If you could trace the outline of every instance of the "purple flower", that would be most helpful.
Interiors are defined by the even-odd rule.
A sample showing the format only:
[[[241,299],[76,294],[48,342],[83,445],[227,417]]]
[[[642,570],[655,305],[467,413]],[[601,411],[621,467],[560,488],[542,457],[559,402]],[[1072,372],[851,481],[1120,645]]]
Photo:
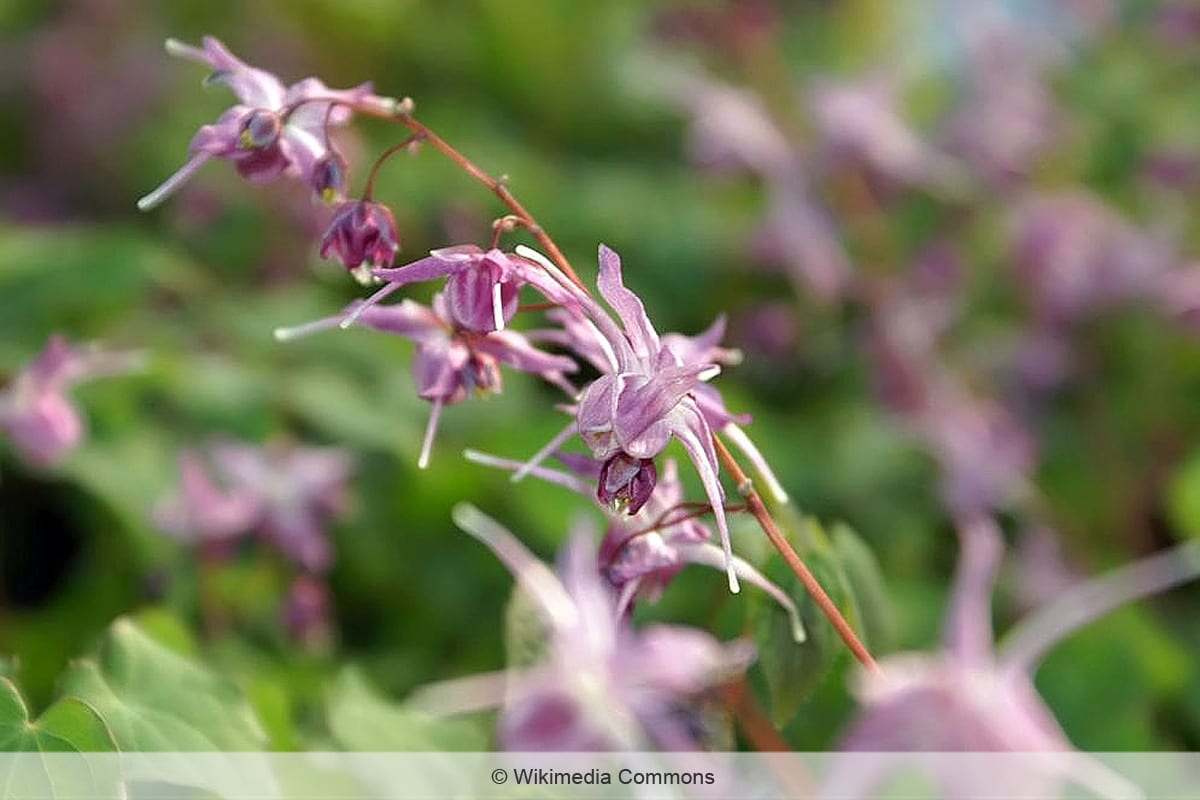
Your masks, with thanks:
[[[308,178],[309,185],[317,196],[327,203],[332,204],[344,200],[347,187],[347,175],[349,167],[344,157],[337,150],[330,149],[326,154],[317,159]]]
[[[386,112],[396,107],[394,101],[373,95],[369,82],[348,90],[331,90],[316,78],[307,78],[286,88],[274,75],[241,62],[214,37],[205,37],[201,49],[169,38],[166,43],[168,53],[203,63],[213,70],[207,82],[227,84],[238,102],[219,117],[215,124],[203,126],[191,140],[189,161],[162,185],[137,202],[143,211],[162,203],[212,157],[232,160],[241,176],[257,183],[266,183],[285,173],[315,186],[325,180],[314,175],[315,169],[329,167],[324,160],[332,153],[326,127],[345,125],[353,115],[349,107],[369,105]]]
[[[1162,276],[1176,266],[1174,255],[1166,244],[1132,226],[1098,199],[1085,192],[1043,195],[1031,195],[1018,208],[1014,222],[1015,257],[1018,273],[1026,285],[1032,303],[1041,317],[1053,321],[1070,322],[1120,304],[1152,297],[1158,289]]]
[[[944,138],[948,149],[961,157],[984,176],[1000,186],[1011,185],[1029,173],[1043,154],[1052,146],[1063,126],[1062,113],[1039,74],[1039,67],[1019,46],[997,42],[980,44],[971,68],[968,88],[959,106],[947,123]]]
[[[447,313],[455,326],[463,330],[481,333],[504,330],[518,311],[520,288],[529,283],[554,302],[575,305],[574,295],[550,277],[540,264],[533,264],[527,259],[507,254],[493,248],[485,251],[474,245],[458,245],[431,251],[429,256],[399,268],[375,270],[372,276],[389,284],[365,301],[358,313],[366,310],[407,284],[445,278],[444,294]],[[347,327],[357,319],[357,314],[350,316],[345,323]]]
[[[309,574],[300,574],[293,578],[282,606],[280,615],[282,625],[293,640],[310,650],[323,650],[330,642],[331,601],[329,589],[323,581]]]
[[[733,566],[724,506],[725,494],[719,478],[719,469],[710,426],[692,391],[721,371],[715,363],[684,364],[662,343],[639,298],[623,284],[619,256],[601,244],[598,286],[602,295],[621,320],[621,329],[606,315],[594,315],[598,331],[607,343],[611,370],[588,386],[580,396],[576,411],[576,429],[597,460],[606,461],[619,454],[636,459],[652,459],[660,453],[672,437],[678,438],[696,467],[715,516],[724,549],[731,591],[738,592],[738,580]]]
[[[703,383],[721,372],[719,362],[736,360],[736,352],[716,346],[724,331],[723,319],[696,338],[672,334],[660,338],[640,299],[623,284],[620,259],[614,251],[601,244],[598,289],[620,320],[620,325],[592,299],[580,294],[557,317],[570,323],[555,336],[540,332],[542,338],[570,345],[605,373],[582,391],[576,406],[574,427],[599,463],[611,462],[600,490],[603,496],[619,499],[643,494],[646,487],[614,482],[614,474],[642,480],[646,473],[612,469],[612,465],[653,460],[674,436],[683,445],[699,474],[716,520],[724,552],[731,591],[738,592],[738,579],[732,555],[713,436],[714,427],[726,433],[751,458],[777,498],[787,498],[757,450],[735,424],[716,390],[707,390]],[[513,476],[517,481],[562,444],[573,430],[567,427]],[[553,268],[543,257],[528,248],[518,248],[517,253]]]
[[[370,328],[403,336],[414,341],[418,347],[412,366],[420,397],[433,404],[418,464],[422,468],[427,467],[442,408],[465,400],[475,391],[482,393],[499,393],[503,387],[499,365],[504,364],[521,371],[536,374],[574,396],[575,390],[563,375],[576,370],[576,363],[569,358],[545,353],[537,349],[522,334],[509,330],[481,333],[460,328],[452,317],[445,294],[438,294],[429,308],[407,299],[390,306],[366,305],[360,300],[348,306],[343,314],[290,329],[276,330],[276,338],[286,339],[328,328],[342,327],[346,320],[356,321]]]
[[[721,549],[712,543],[712,531],[686,508],[675,462],[668,459],[663,477],[639,513],[633,516],[617,515],[611,521],[600,548],[600,561],[603,575],[619,593],[618,608],[623,613],[639,595],[656,600],[675,575],[688,563],[720,568],[724,567],[724,555]],[[733,568],[738,576],[768,593],[789,614],[794,639],[804,642],[806,634],[797,608],[791,598],[746,561],[734,555]]]
[[[195,453],[187,452],[181,457],[182,488],[179,496],[161,507],[155,515],[158,526],[170,535],[187,542],[219,541],[257,532],[305,570],[315,573],[325,572],[332,562],[332,552],[325,533],[326,525],[345,510],[346,484],[353,470],[353,459],[341,448],[321,448],[280,445],[259,446],[229,441],[219,441],[208,444],[206,452],[211,471]]]
[[[928,404],[914,420],[916,429],[942,467],[942,493],[945,504],[954,514],[969,515],[1003,507],[1010,501],[1020,499],[1027,488],[1029,475],[1036,461],[1036,442],[1015,417],[1000,405],[969,394],[960,387],[943,382],[931,387]]]
[[[204,544],[224,542],[242,535],[254,526],[260,511],[259,498],[247,487],[223,486],[213,477],[211,468],[204,455],[191,449],[180,452],[179,465],[181,486],[178,495],[159,505],[154,512],[154,523],[157,528],[173,538],[188,544]]]
[[[989,517],[977,517],[960,523],[961,554],[945,631],[945,647],[938,652],[901,654],[883,660],[879,674],[864,675],[856,691],[864,707],[843,741],[844,749],[860,751],[1011,751],[1017,753],[1058,753],[1029,759],[1011,772],[964,768],[964,762],[946,759],[920,762],[931,766],[944,791],[953,796],[980,796],[984,793],[1019,797],[1039,786],[1038,796],[1048,796],[1047,786],[1069,779],[1105,796],[1124,796],[1122,781],[1100,764],[1074,751],[1034,686],[1031,673],[1044,653],[1065,635],[1125,603],[1191,580],[1200,572],[1200,555],[1194,543],[1164,552],[1068,590],[1053,603],[1017,624],[994,653],[991,624],[990,596],[1003,549],[1001,532]],[[848,761],[835,770],[826,788],[829,796],[854,796],[881,781],[890,763],[873,761],[874,768],[863,770],[863,761]]]
[[[655,603],[673,578],[690,563],[724,570],[725,562],[722,549],[712,543],[713,534],[709,527],[699,520],[695,509],[686,506],[675,460],[667,459],[664,472],[641,509],[630,513],[612,513],[610,504],[601,498],[602,508],[608,511],[609,527],[600,547],[599,567],[605,580],[618,593],[617,610],[622,615],[629,611],[637,598],[644,597]],[[596,497],[599,493],[589,481],[601,482],[605,465],[584,455],[555,452],[555,457],[567,466],[571,473],[542,466],[531,466],[467,449],[464,454],[468,460],[493,467],[515,471],[526,470],[531,474],[584,495]],[[795,603],[777,586],[746,561],[734,555],[733,566],[739,577],[766,592],[781,605],[789,616],[795,641],[803,641],[807,637]]]
[[[321,258],[328,258],[334,253],[349,271],[364,283],[370,281],[374,270],[391,264],[400,247],[400,241],[394,217],[390,209],[385,205],[365,200],[354,200],[340,203],[320,244]]]
[[[89,347],[72,347],[62,335],[53,335],[40,355],[20,371],[7,388],[0,393],[0,428],[6,432],[20,457],[28,463],[40,467],[50,467],[82,441],[85,429],[83,417],[67,395],[67,391],[76,383],[96,377],[129,372],[140,367],[141,357],[131,353],[105,353]]]
[[[629,514],[636,514],[645,504],[650,497],[657,482],[657,470],[653,459],[635,459],[620,453],[613,456],[603,463],[598,476],[597,496],[601,503],[615,507],[622,508]]]
[[[863,162],[876,173],[906,184],[926,184],[946,190],[956,188],[963,180],[959,166],[924,142],[902,117],[899,108],[899,86],[891,75],[878,75],[852,82],[827,82],[814,87],[808,100],[814,119],[835,159],[845,157]]]
[[[509,532],[471,506],[459,505],[454,512],[456,524],[492,549],[526,591],[546,627],[548,642],[544,661],[525,670],[436,684],[419,692],[412,704],[443,714],[484,709],[503,704],[499,725],[499,742],[504,749],[520,751],[642,749],[649,743],[668,749],[694,749],[698,743],[679,715],[695,697],[742,672],[753,658],[753,649],[743,641],[724,645],[701,630],[655,624],[635,632],[617,613],[612,593],[600,580],[593,543],[586,534],[577,531],[563,551],[559,576],[538,560]]]

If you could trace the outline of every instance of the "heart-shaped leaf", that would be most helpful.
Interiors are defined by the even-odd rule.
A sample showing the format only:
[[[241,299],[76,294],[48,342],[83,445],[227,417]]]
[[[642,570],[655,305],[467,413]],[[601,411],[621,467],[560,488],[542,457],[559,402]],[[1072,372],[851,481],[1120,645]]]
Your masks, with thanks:
[[[63,683],[64,694],[78,697],[100,713],[122,751],[248,751],[264,749],[268,739],[243,694],[230,682],[154,641],[132,622],[123,618],[114,623],[97,659],[74,663]]]
[[[78,698],[68,697],[57,701],[35,721],[30,719],[28,709],[16,686],[6,678],[0,678],[0,752],[39,754],[35,756],[6,758],[0,771],[0,796],[7,798],[92,797],[106,796],[121,797],[123,792],[120,774],[115,761],[101,762],[84,759],[74,762],[45,759],[44,753],[94,753],[115,751],[116,747],[112,735],[97,712]]]

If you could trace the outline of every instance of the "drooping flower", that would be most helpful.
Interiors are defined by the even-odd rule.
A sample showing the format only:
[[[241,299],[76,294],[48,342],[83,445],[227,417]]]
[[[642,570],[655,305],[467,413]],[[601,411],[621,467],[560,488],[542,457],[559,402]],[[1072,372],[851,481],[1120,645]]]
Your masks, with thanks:
[[[331,254],[336,255],[347,269],[364,283],[371,281],[373,271],[391,264],[400,247],[400,240],[394,216],[389,208],[382,204],[366,200],[354,200],[340,203],[320,244],[320,254],[322,258],[329,258]]]
[[[138,369],[142,361],[140,355],[132,353],[107,353],[91,347],[72,347],[62,335],[53,335],[40,355],[19,372],[7,388],[0,392],[0,430],[4,431],[23,460],[35,466],[50,467],[82,441],[85,430],[84,418],[66,394],[77,383],[93,378],[129,372]]]
[[[329,569],[333,553],[326,536],[326,526],[346,509],[346,482],[353,471],[353,459],[344,449],[328,447],[301,447],[288,444],[258,445],[222,440],[209,443],[203,457],[190,451],[181,456],[182,487],[179,495],[158,509],[155,516],[158,527],[176,538],[195,543],[226,540],[242,535],[259,534],[306,571],[319,573]]]
[[[369,82],[348,90],[332,90],[315,78],[307,78],[287,87],[273,74],[243,63],[214,37],[205,37],[200,48],[171,39],[166,42],[167,53],[203,63],[213,70],[206,82],[226,84],[238,100],[212,124],[201,127],[190,143],[190,160],[163,184],[137,202],[141,210],[153,208],[181,186],[206,162],[216,157],[232,161],[243,178],[262,184],[286,174],[316,186],[315,170],[331,155],[327,127],[345,125],[352,117],[352,106],[370,106],[387,113],[395,108],[396,101],[374,95]]]
[[[811,177],[794,144],[771,116],[764,104],[750,92],[704,76],[685,72],[675,76],[666,92],[690,116],[689,149],[694,160],[703,166],[728,170],[734,168],[750,171],[762,180],[768,199],[767,218],[759,236],[759,249],[783,264],[793,273],[799,287],[829,301],[840,297],[850,283],[850,264],[832,219],[815,200]]]
[[[587,496],[598,497],[602,508],[608,512],[609,524],[599,551],[599,568],[605,580],[618,594],[617,609],[620,614],[627,613],[639,597],[656,602],[672,580],[689,563],[723,570],[725,563],[722,548],[712,543],[712,530],[699,519],[695,510],[686,505],[676,462],[672,459],[666,460],[664,471],[639,509],[627,513],[612,513],[612,506],[592,484],[601,485],[604,465],[581,454],[555,453],[555,457],[569,468],[570,473],[538,465],[531,466],[468,449],[464,454],[469,461],[512,471],[527,469],[530,474]],[[749,563],[735,555],[732,566],[739,577],[769,594],[788,614],[795,640],[804,642],[806,635],[798,609],[786,593]]]
[[[901,654],[883,660],[877,673],[863,675],[856,691],[864,707],[841,745],[851,751],[1009,752],[1028,754],[1016,770],[979,769],[951,759],[917,762],[931,767],[940,785],[950,796],[979,796],[983,793],[1010,796],[1049,796],[1063,780],[1071,780],[1103,796],[1130,797],[1128,785],[1098,762],[1075,751],[1034,686],[1031,673],[1044,653],[1065,635],[1127,602],[1176,586],[1200,575],[1200,553],[1194,543],[1161,553],[1066,591],[1053,603],[1019,623],[993,652],[990,597],[1003,549],[1001,534],[991,518],[975,517],[960,524],[961,555],[946,626],[944,648],[938,652]],[[887,770],[905,763],[898,758],[892,762],[845,762],[834,769],[826,790],[830,796],[855,796],[881,784]]]
[[[673,437],[678,439],[688,453],[699,474],[716,519],[726,559],[728,581],[732,592],[738,592],[738,579],[734,568],[724,507],[725,493],[720,481],[712,430],[692,391],[721,371],[716,363],[685,364],[663,344],[639,297],[623,285],[620,257],[612,250],[600,245],[598,287],[603,298],[615,312],[620,324],[588,297],[579,298],[580,307],[591,320],[586,329],[593,333],[596,345],[607,361],[605,372],[582,391],[575,409],[575,428],[596,459],[603,463],[615,459],[654,459]],[[532,465],[558,446],[557,438],[531,461]]]
[[[753,659],[753,648],[743,641],[724,645],[702,630],[656,624],[634,631],[617,612],[611,591],[601,582],[592,539],[582,530],[573,535],[563,552],[559,575],[538,560],[512,534],[471,506],[459,505],[454,512],[455,523],[494,551],[531,599],[545,627],[548,641],[544,661],[524,670],[444,682],[419,691],[411,704],[441,714],[469,712],[502,705],[498,737],[503,749],[526,751],[558,751],[637,750],[651,744],[674,750],[694,749],[698,743],[679,713],[699,696],[742,672]]]
[[[420,397],[433,405],[418,463],[421,468],[427,467],[442,408],[466,400],[473,392],[498,393],[502,390],[501,364],[540,376],[574,396],[575,390],[564,376],[578,368],[572,359],[539,351],[520,333],[509,330],[480,333],[459,327],[452,315],[445,294],[438,294],[429,308],[407,299],[392,305],[366,305],[360,301],[350,304],[342,314],[290,329],[276,330],[277,338],[286,339],[320,330],[341,327],[346,320],[353,320],[367,327],[403,336],[416,342],[417,348],[412,367]]]

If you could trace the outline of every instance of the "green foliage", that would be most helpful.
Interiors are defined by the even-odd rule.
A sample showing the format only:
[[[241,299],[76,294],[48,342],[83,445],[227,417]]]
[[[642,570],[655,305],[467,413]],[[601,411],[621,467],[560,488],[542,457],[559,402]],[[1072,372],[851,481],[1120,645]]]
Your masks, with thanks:
[[[329,728],[335,742],[342,748],[352,751],[478,751],[486,749],[487,736],[479,725],[469,720],[454,720],[442,719],[387,701],[371,688],[361,673],[352,668],[346,668],[339,674],[330,690],[327,703]]]
[[[116,745],[112,734],[99,714],[85,702],[75,697],[66,697],[56,702],[36,720],[30,720],[28,709],[15,684],[7,678],[0,678],[0,752],[103,752],[116,750]]]
[[[766,686],[768,711],[777,725],[784,726],[798,715],[811,694],[827,676],[845,649],[835,630],[779,554],[772,553],[763,572],[792,597],[800,611],[808,638],[802,643],[793,641],[786,613],[766,597],[758,598],[752,606],[751,621],[758,650],[758,669]],[[857,625],[856,605],[827,536],[817,520],[803,519],[792,510],[776,515],[786,539],[802,558],[810,570],[851,624]]]
[[[123,797],[123,788],[120,775],[110,762],[87,769],[52,769],[42,755],[48,753],[99,753],[116,751],[113,735],[95,710],[79,699],[68,697],[55,702],[35,720],[30,718],[28,708],[12,680],[0,677],[0,753],[37,753],[39,757],[9,757],[5,762],[7,769],[0,769],[0,783],[5,800],[92,797]]]
[[[206,668],[184,658],[155,641],[128,619],[120,619],[113,625],[96,658],[82,660],[73,665],[63,680],[62,694],[76,697],[96,710],[109,727],[118,746],[124,750],[147,751],[257,751],[266,747],[266,735],[244,695],[230,682]]]

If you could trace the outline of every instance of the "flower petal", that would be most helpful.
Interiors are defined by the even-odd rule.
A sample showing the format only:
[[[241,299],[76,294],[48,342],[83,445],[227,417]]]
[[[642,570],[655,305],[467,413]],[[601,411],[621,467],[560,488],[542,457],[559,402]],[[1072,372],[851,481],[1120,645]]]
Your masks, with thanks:
[[[630,290],[624,286],[620,259],[616,252],[602,244],[599,248],[599,260],[600,266],[597,284],[602,295],[619,317],[635,354],[642,359],[650,360],[660,351],[660,343],[658,335],[647,315],[642,301]]]

